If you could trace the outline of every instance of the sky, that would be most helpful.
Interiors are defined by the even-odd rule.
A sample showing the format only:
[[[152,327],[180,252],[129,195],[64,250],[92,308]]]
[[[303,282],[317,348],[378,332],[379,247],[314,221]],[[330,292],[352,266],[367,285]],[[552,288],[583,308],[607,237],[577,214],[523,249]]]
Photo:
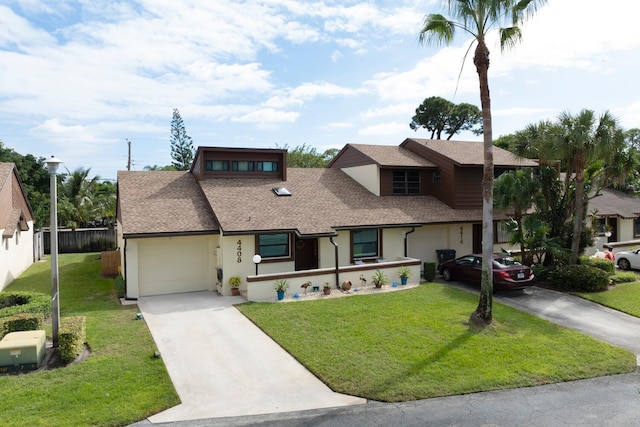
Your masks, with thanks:
[[[469,50],[471,39],[460,31],[450,46],[424,46],[417,39],[426,14],[447,12],[440,0],[345,0],[339,1],[245,0],[0,0],[0,142],[19,153],[48,158],[55,154],[69,171],[91,168],[90,175],[112,180],[127,167],[130,141],[132,170],[143,170],[145,166],[170,164],[170,129],[173,109],[178,108],[195,146],[274,148],[308,146],[321,152],[350,143],[398,145],[408,137],[429,138],[429,132],[408,127],[417,107],[429,96],[439,96],[456,103],[465,102],[480,106],[478,79]],[[489,70],[494,138],[521,130],[542,120],[554,120],[562,112],[577,114],[583,109],[612,113],[624,129],[640,127],[640,24],[640,2],[625,0],[549,0],[523,27],[522,43],[502,53],[494,31],[489,39],[491,65]],[[480,140],[478,136],[464,132],[455,139]]]

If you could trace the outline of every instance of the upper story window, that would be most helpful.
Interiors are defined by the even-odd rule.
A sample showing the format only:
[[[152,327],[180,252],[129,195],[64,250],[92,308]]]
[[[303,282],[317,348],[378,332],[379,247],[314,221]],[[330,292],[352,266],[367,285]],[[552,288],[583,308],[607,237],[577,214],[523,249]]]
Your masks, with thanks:
[[[229,161],[225,160],[207,160],[205,163],[205,169],[208,171],[228,171],[229,169]]]
[[[419,171],[411,170],[393,170],[393,181],[392,186],[394,195],[401,195],[420,194],[420,175]]]
[[[441,173],[440,169],[438,169],[433,172],[433,180],[432,178],[433,183],[440,183],[441,181]]]
[[[257,171],[264,172],[277,172],[278,170],[278,162],[274,161],[258,161],[257,164]]]
[[[232,161],[232,169],[233,171],[246,172],[253,172],[254,170],[254,162],[252,161]]]
[[[279,234],[267,234],[257,235],[256,243],[259,253],[263,260],[267,259],[280,259],[291,258],[290,243],[290,235],[286,233]]]
[[[352,250],[353,258],[354,260],[363,259],[376,259],[381,257],[380,242],[380,235],[378,229],[365,229],[361,230],[354,230],[351,232]]]

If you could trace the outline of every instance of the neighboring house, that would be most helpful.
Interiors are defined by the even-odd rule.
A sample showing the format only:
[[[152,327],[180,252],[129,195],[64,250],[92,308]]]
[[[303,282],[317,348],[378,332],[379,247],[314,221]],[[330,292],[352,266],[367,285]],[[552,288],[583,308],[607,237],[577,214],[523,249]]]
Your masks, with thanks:
[[[17,170],[13,163],[0,163],[0,231],[2,238],[0,249],[0,291],[27,269],[34,261],[34,251],[33,247],[34,237],[34,214],[28,201]]]
[[[482,196],[481,191],[483,156],[482,143],[408,139],[398,146],[346,145],[326,169],[286,168],[286,150],[199,147],[190,172],[151,171],[118,173],[118,230],[128,298],[169,293],[214,289],[225,295],[230,294],[228,278],[235,275],[243,277],[241,290],[248,300],[274,299],[272,284],[277,277],[290,279],[293,293],[307,280],[316,286],[328,281],[335,286],[346,280],[358,285],[360,275],[370,278],[376,269],[383,269],[393,281],[399,266],[406,265],[412,269],[412,279],[418,281],[423,261],[436,261],[436,249],[452,249],[461,254],[481,249]],[[494,153],[496,172],[537,164],[496,147]],[[261,255],[260,263],[254,264],[254,255]]]
[[[588,216],[597,220],[599,228],[599,235],[593,245],[599,250],[603,250],[603,244],[611,244],[616,251],[622,250],[633,249],[640,247],[640,198],[620,191],[607,188],[603,188],[599,194],[589,200],[588,209]]]

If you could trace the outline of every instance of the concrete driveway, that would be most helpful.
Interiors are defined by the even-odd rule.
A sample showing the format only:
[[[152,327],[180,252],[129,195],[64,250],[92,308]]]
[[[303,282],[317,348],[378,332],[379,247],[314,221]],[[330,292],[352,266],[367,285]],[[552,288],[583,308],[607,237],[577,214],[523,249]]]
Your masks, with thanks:
[[[240,297],[221,297],[211,292],[195,292],[162,296],[139,298],[138,305],[149,328],[182,403],[177,406],[149,417],[149,421],[155,423],[276,413],[364,404],[366,400],[333,392],[231,305],[245,301]]]

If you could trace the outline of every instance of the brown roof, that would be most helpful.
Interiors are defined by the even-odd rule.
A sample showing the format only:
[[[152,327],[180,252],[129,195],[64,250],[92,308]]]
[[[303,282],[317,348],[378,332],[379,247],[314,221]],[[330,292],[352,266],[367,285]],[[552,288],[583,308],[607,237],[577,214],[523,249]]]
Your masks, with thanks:
[[[336,228],[351,228],[361,226],[399,226],[408,224],[443,223],[462,221],[480,221],[482,217],[481,210],[455,210],[432,196],[375,196],[343,172],[335,169],[288,168],[286,181],[263,179],[245,179],[223,178],[202,180],[200,184],[215,213],[223,232],[244,232],[278,230],[296,230],[301,234],[332,234]],[[291,192],[291,196],[277,196],[271,188],[284,186]]]
[[[207,202],[193,175],[188,172],[172,171],[119,171],[118,176],[118,217],[121,222],[124,235],[150,234],[161,233],[194,233],[217,232],[218,226]]]
[[[483,142],[423,139],[415,138],[408,138],[408,139],[426,147],[431,150],[454,161],[456,163],[463,166],[476,166],[484,164]],[[494,145],[493,152],[494,166],[525,167],[536,167],[537,163],[532,160],[520,157],[515,154]]]
[[[381,166],[394,167],[436,167],[436,165],[420,156],[402,147],[398,146],[370,145],[360,144],[347,144],[365,155]]]
[[[0,188],[2,188],[5,184],[10,176],[10,174],[14,167],[14,163],[8,163],[0,162]]]
[[[596,216],[602,217],[607,216],[619,216],[623,218],[636,218],[640,216],[640,198],[615,190],[606,188],[601,190],[601,194],[589,200],[588,213],[591,214],[597,210]]]

